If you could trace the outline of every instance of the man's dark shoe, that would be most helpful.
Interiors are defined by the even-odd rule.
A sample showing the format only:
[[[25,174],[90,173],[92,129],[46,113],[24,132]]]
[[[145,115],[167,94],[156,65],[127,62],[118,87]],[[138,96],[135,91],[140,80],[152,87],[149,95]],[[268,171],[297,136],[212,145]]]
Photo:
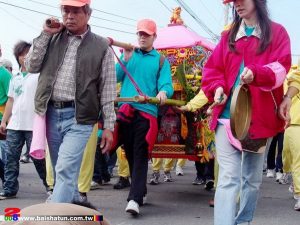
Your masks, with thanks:
[[[0,200],[11,199],[12,198],[16,198],[16,194],[7,194],[3,192],[0,192]]]
[[[105,184],[110,182],[111,178],[110,174],[108,173],[103,176],[102,177],[103,183]]]
[[[79,202],[84,203],[88,202],[87,195],[85,192],[79,192]]]
[[[214,181],[212,180],[208,180],[205,185],[205,189],[208,191],[212,190],[214,187]]]
[[[123,189],[129,187],[130,187],[130,185],[129,178],[121,177],[119,177],[119,181],[112,187],[115,189]]]
[[[49,196],[53,194],[53,188],[47,185],[46,187],[45,185],[47,195]]]

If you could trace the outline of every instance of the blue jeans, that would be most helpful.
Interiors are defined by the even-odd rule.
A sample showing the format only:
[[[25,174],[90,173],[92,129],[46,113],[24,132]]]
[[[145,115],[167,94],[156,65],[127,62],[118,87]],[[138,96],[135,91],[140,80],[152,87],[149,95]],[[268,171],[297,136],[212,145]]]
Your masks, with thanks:
[[[7,141],[5,140],[0,140],[0,157],[3,163],[5,164],[6,160],[6,156],[5,152],[6,152],[8,147],[7,145]]]
[[[13,130],[7,129],[7,135],[6,139],[8,147],[5,152],[6,156],[6,160],[4,172],[4,178],[5,180],[3,188],[5,193],[9,195],[14,195],[18,193],[19,187],[18,179],[19,173],[19,164],[20,156],[22,152],[22,147],[26,141],[26,148],[30,149],[32,138],[32,131],[25,131]],[[44,186],[47,187],[46,176],[46,171],[45,160],[32,159],[39,176],[43,182]]]
[[[4,183],[4,168],[6,161],[6,156],[5,152],[6,152],[8,147],[7,145],[7,141],[5,140],[0,140],[0,177],[3,183]]]
[[[271,169],[271,170],[275,169],[276,172],[283,172],[282,167],[283,169],[282,156],[283,146],[284,132],[280,132],[272,138],[271,144],[270,144],[268,153],[267,158],[267,169]],[[277,148],[277,157],[276,154],[276,146]],[[275,162],[276,160],[276,164]]]
[[[53,194],[51,200],[53,202],[64,202],[68,203],[79,199],[78,184],[78,178],[83,155],[84,150],[88,140],[92,132],[93,125],[84,125],[76,123],[75,114],[75,109],[72,107],[57,109],[50,105],[48,107],[46,118],[47,122],[46,131],[49,150],[51,160],[54,171],[53,172],[55,180],[55,184]]]
[[[108,172],[111,174],[113,174],[113,170],[116,164],[117,160],[117,155],[115,151],[113,154],[108,157],[107,165],[108,167]]]
[[[4,164],[0,158],[0,178],[2,181],[3,184],[4,182]]]
[[[97,149],[96,149],[94,166],[93,181],[97,182],[98,183],[102,183],[102,179],[105,183],[106,182],[110,181],[110,175],[108,171],[108,166],[107,164],[108,158],[107,154],[104,154],[101,152],[100,145],[97,145]]]
[[[264,159],[264,154],[260,154],[247,152],[241,152],[235,148],[229,143],[224,125],[218,125],[216,132],[216,142],[217,158],[219,165],[219,172],[218,183],[215,195],[214,218],[214,225],[234,225],[252,221],[257,202],[259,191],[262,180],[263,165]],[[238,198],[240,199],[239,208],[238,207]]]

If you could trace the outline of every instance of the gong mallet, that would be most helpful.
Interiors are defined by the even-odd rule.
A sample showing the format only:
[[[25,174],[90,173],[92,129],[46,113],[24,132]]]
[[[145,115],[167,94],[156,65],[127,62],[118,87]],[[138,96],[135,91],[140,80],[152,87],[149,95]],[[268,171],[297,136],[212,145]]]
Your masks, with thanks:
[[[219,103],[223,101],[224,97],[225,96],[221,95],[217,102],[213,102],[209,107],[206,112],[207,115],[211,115],[214,107],[219,104]]]

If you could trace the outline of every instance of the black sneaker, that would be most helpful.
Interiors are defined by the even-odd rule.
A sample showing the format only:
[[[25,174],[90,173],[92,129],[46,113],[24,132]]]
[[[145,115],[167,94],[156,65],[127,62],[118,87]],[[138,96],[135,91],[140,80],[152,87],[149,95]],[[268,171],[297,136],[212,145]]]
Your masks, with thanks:
[[[103,173],[105,174],[102,174],[101,178],[102,178],[103,183],[109,183],[111,179],[111,175],[107,172]]]
[[[53,188],[52,188],[49,186],[45,186],[47,195],[49,196],[53,194]]]
[[[121,177],[120,175],[119,180],[113,187],[115,189],[123,189],[129,187],[130,187],[130,183],[129,178]]]
[[[85,192],[79,192],[79,202],[84,203],[88,202],[87,195]]]
[[[205,189],[208,191],[212,190],[214,187],[214,181],[212,180],[208,180],[205,185]]]
[[[0,192],[0,200],[2,200],[16,198],[16,194],[8,194],[4,192]]]
[[[209,207],[214,207],[214,199],[210,199],[209,202]]]

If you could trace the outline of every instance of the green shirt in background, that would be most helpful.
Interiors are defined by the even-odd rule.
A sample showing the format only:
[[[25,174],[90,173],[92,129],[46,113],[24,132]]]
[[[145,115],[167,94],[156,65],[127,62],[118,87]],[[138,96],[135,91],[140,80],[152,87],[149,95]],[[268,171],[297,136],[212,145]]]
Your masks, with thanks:
[[[8,95],[7,97],[10,81],[12,76],[11,75],[8,70],[6,70],[3,66],[1,67],[0,68],[0,106],[4,105],[7,101],[8,99]],[[0,120],[2,120],[3,115],[0,111]]]

